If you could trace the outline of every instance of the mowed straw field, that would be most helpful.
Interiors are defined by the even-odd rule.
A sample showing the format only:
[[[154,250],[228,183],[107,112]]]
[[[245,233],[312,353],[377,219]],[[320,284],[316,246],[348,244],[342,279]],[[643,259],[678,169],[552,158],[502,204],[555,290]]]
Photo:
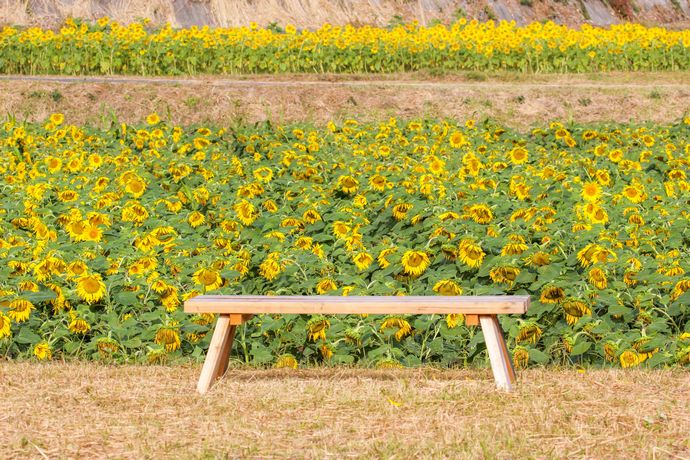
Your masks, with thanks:
[[[305,370],[235,370],[204,397],[196,395],[194,386],[199,366],[108,366],[82,363],[22,364],[1,363],[0,384],[4,409],[0,421],[3,437],[0,454],[4,458],[191,458],[511,458],[682,459],[690,456],[690,404],[687,397],[690,385],[686,371],[530,369],[519,374],[519,387],[511,394],[495,391],[489,371],[476,369],[449,371],[431,369],[383,370],[324,368]]]

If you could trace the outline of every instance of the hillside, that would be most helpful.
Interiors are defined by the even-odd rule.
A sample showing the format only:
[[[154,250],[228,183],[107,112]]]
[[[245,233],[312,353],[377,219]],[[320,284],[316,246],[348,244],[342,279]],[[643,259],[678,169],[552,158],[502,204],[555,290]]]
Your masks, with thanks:
[[[187,27],[195,25],[224,26],[248,25],[251,20],[263,26],[273,23],[283,25],[290,23],[300,28],[314,28],[324,23],[384,26],[395,22],[416,20],[425,25],[437,20],[448,21],[461,16],[483,20],[514,20],[519,24],[545,20],[575,26],[587,23],[601,26],[622,22],[631,21],[677,28],[686,27],[690,18],[690,0],[231,0],[6,0],[0,3],[0,24],[56,26],[69,16],[92,20],[104,16],[124,23],[148,17],[156,23],[168,22],[177,27]]]

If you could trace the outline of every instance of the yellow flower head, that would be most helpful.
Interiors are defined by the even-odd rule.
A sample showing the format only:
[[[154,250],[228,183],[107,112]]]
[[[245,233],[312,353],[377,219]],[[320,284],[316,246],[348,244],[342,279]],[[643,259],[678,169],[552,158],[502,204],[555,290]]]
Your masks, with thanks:
[[[40,360],[48,360],[52,359],[52,347],[45,341],[35,345],[33,352],[36,357]]]
[[[223,280],[218,272],[212,269],[205,268],[201,268],[193,274],[193,279],[195,283],[204,286],[205,291],[210,291],[219,288],[223,284]]]
[[[474,268],[480,267],[486,254],[484,252],[481,247],[475,241],[468,239],[463,239],[458,246],[458,254],[461,261],[468,266]]]
[[[22,299],[16,299],[10,302],[9,307],[7,314],[11,319],[17,323],[25,322],[29,318],[31,311],[35,308],[33,304],[29,301]]]
[[[0,313],[0,339],[11,336],[11,320],[9,316],[6,316],[2,313]]]
[[[414,276],[419,276],[428,268],[430,261],[426,252],[420,251],[413,251],[409,250],[404,253],[401,260],[404,273]]]
[[[405,337],[410,334],[412,330],[411,326],[408,321],[401,317],[397,316],[390,316],[385,318],[380,328],[380,332],[386,329],[397,329],[394,336],[397,341],[401,341]]]
[[[307,322],[308,339],[315,342],[318,340],[325,340],[327,331],[330,326],[330,322],[326,318],[322,316],[318,316],[311,319]]]
[[[179,335],[176,329],[169,327],[161,327],[157,332],[154,341],[155,343],[164,347],[167,352],[172,352],[180,348],[181,342]]]
[[[106,292],[106,288],[99,274],[92,274],[90,275],[83,275],[77,279],[77,295],[83,300],[89,303],[93,303],[102,299]]]
[[[449,296],[458,296],[462,294],[463,290],[455,281],[451,280],[439,280],[433,287],[433,291],[440,295]]]
[[[279,368],[287,368],[298,369],[298,363],[294,356],[290,354],[284,354],[278,358],[274,366],[274,367]]]

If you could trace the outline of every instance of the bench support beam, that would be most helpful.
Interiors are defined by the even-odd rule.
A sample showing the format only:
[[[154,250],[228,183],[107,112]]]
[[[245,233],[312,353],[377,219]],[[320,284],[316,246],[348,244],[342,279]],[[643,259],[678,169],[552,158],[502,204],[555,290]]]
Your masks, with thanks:
[[[218,318],[209,348],[206,356],[197,387],[197,391],[201,394],[206,393],[216,381],[224,375],[227,370],[230,352],[233,343],[236,325],[231,324],[231,315],[222,314]]]
[[[481,324],[489,356],[493,373],[497,387],[506,391],[511,391],[516,379],[514,369],[504,340],[503,333],[496,315],[480,315],[479,320]]]

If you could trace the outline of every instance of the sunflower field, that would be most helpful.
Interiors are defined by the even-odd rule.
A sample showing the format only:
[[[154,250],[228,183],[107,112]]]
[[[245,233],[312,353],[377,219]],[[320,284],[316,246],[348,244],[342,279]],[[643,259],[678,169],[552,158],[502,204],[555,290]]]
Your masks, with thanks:
[[[77,358],[124,362],[157,362],[201,357],[208,346],[214,315],[185,315],[181,302],[201,293],[345,295],[457,295],[530,294],[534,303],[525,317],[501,317],[517,367],[549,362],[624,366],[689,365],[690,357],[690,117],[671,125],[565,125],[555,122],[522,134],[487,121],[399,120],[367,124],[352,120],[325,126],[260,124],[222,129],[204,126],[180,128],[152,113],[143,127],[114,123],[109,130],[69,125],[60,113],[41,124],[22,124],[11,119],[1,124],[0,207],[0,356],[38,359]],[[293,367],[317,363],[356,363],[379,366],[466,365],[486,359],[481,331],[465,325],[462,316],[352,316],[259,315],[240,329],[233,354],[247,363]]]
[[[676,31],[633,24],[614,25],[606,29],[584,25],[578,30],[548,22],[519,27],[513,22],[480,22],[462,19],[450,25],[439,24],[423,28],[415,23],[387,28],[324,25],[317,30],[297,30],[292,27],[263,29],[252,23],[249,27],[172,29],[169,25],[161,28],[149,27],[147,21],[124,26],[104,18],[92,24],[68,20],[60,30],[6,27],[0,31],[0,73],[19,74],[63,74],[74,75],[97,74],[176,75],[278,73],[378,73],[426,70],[435,71],[487,71],[556,72],[639,71],[690,70],[690,29]]]

